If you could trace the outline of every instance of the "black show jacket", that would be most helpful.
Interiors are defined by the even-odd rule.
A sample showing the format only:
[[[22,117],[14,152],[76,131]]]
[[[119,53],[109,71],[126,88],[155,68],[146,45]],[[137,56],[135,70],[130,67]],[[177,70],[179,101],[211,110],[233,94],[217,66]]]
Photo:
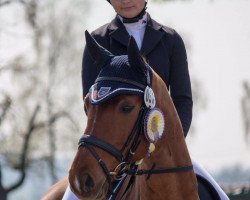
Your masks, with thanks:
[[[176,31],[168,27],[162,25],[152,19],[148,13],[147,19],[148,20],[141,49],[141,53],[146,59],[148,63],[160,76],[166,84],[179,116],[183,127],[184,135],[186,136],[190,127],[192,116],[192,105],[193,107],[191,88],[186,52],[184,44],[182,39]],[[111,22],[102,26],[93,32],[92,35],[98,43],[107,49],[115,55],[122,55],[127,54],[127,47],[129,40],[129,35],[120,19],[116,16]],[[85,48],[83,56],[82,71],[82,75],[83,97],[88,93],[89,89],[94,82],[100,70],[94,63],[89,54],[87,49]]]

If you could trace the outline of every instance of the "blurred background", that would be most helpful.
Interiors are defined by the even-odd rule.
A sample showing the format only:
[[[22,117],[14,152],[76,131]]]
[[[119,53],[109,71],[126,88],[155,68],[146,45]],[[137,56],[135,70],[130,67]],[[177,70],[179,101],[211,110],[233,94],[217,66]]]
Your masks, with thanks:
[[[0,200],[29,200],[40,199],[51,185],[66,175],[77,148],[77,142],[83,132],[86,122],[86,117],[83,109],[81,85],[81,63],[83,50],[85,43],[84,33],[86,29],[90,32],[114,18],[115,14],[111,6],[104,0],[62,0],[58,1],[46,0],[0,0]],[[148,11],[152,18],[165,25],[174,28],[182,37],[186,45],[194,99],[194,115],[191,129],[187,141],[192,158],[206,168],[227,193],[240,194],[234,199],[244,199],[244,194],[249,194],[250,178],[250,22],[250,1],[244,0],[148,0]]]

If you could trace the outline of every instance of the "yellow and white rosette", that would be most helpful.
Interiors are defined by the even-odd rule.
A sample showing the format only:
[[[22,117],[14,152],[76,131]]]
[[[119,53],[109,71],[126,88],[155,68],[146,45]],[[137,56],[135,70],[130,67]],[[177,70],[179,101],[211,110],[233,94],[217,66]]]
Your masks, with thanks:
[[[145,136],[149,141],[149,142],[153,143],[155,142],[162,137],[164,131],[165,125],[163,113],[157,108],[153,108],[148,111],[145,117],[145,123],[144,130]]]

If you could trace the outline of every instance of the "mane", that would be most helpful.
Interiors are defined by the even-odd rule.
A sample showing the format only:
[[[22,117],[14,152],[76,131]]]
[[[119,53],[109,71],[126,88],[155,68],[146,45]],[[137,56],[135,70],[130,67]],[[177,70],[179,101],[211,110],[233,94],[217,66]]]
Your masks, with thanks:
[[[177,134],[178,136],[182,136],[183,134],[181,123],[181,122],[178,115],[172,100],[170,96],[169,92],[165,83],[157,73],[151,68],[153,72],[153,79],[152,86],[153,90],[156,95],[156,104],[160,110],[164,113],[165,118],[165,122],[167,126],[165,131],[170,131],[169,129],[173,127],[175,133],[179,133],[174,135],[176,138]],[[167,127],[170,126],[172,127]]]
[[[165,83],[157,73],[152,69],[153,73],[152,88],[155,94],[156,98],[156,107],[160,109],[163,112],[165,124],[164,132],[162,138],[156,142],[156,150],[152,154],[149,159],[145,159],[151,163],[157,161],[159,156],[166,158],[166,163],[175,163],[178,167],[178,165],[189,164],[191,163],[191,159],[187,154],[188,150],[186,145],[183,131],[180,119],[170,96],[169,92]],[[187,155],[184,159],[183,155]],[[183,148],[178,148],[181,146]]]

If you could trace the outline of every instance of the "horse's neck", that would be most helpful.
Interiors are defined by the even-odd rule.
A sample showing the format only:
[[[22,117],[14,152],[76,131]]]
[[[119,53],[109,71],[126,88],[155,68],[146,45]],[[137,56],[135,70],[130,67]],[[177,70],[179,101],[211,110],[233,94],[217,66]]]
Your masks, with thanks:
[[[158,199],[185,200],[194,200],[198,199],[197,192],[197,185],[195,176],[192,170],[187,172],[182,172],[159,174],[154,174],[149,177],[146,175],[136,177],[136,181],[135,185],[137,197],[135,199]],[[160,169],[172,167],[183,166],[191,165],[191,162],[183,135],[181,126],[178,120],[173,119],[166,124],[167,130],[171,129],[170,132],[165,132],[163,138],[158,141],[156,145],[156,150],[152,153],[150,157],[145,159],[143,163],[140,167],[142,169],[151,169],[153,165],[155,165],[154,169]],[[133,194],[131,199],[134,199],[134,195]]]
[[[169,95],[162,91],[167,90],[163,81],[156,80],[160,78],[156,75],[154,75],[155,82],[153,82],[153,88],[156,95],[157,93],[157,104],[161,105],[161,109],[164,115],[165,125],[165,131],[162,138],[156,143],[156,150],[152,153],[150,157],[145,159],[139,168],[148,170],[152,168],[153,165],[155,165],[154,169],[159,169],[182,166],[191,165],[191,160],[189,156],[182,130],[182,127],[173,103]],[[195,175],[192,170],[187,172],[182,172],[159,174],[152,174],[149,178],[147,175],[137,176],[134,186],[126,199],[136,200],[141,199],[145,200],[149,199],[166,200],[194,200],[198,199],[197,188],[197,183]]]
[[[159,174],[152,174],[150,177],[146,175],[137,176],[135,181],[134,190],[131,195],[128,199],[149,199],[168,200],[166,199],[175,200],[194,200],[198,199],[197,192],[197,187],[195,177],[192,171],[188,172],[182,172]],[[180,159],[180,155],[176,155],[176,159],[172,144],[159,144],[165,148],[160,148],[153,153],[149,158],[144,160],[143,164],[139,167],[142,169],[151,169],[155,163],[154,169],[160,169],[172,167],[182,166],[191,164],[190,158],[184,159]],[[181,142],[174,145],[182,146]],[[181,152],[181,153],[185,158],[185,153]]]

